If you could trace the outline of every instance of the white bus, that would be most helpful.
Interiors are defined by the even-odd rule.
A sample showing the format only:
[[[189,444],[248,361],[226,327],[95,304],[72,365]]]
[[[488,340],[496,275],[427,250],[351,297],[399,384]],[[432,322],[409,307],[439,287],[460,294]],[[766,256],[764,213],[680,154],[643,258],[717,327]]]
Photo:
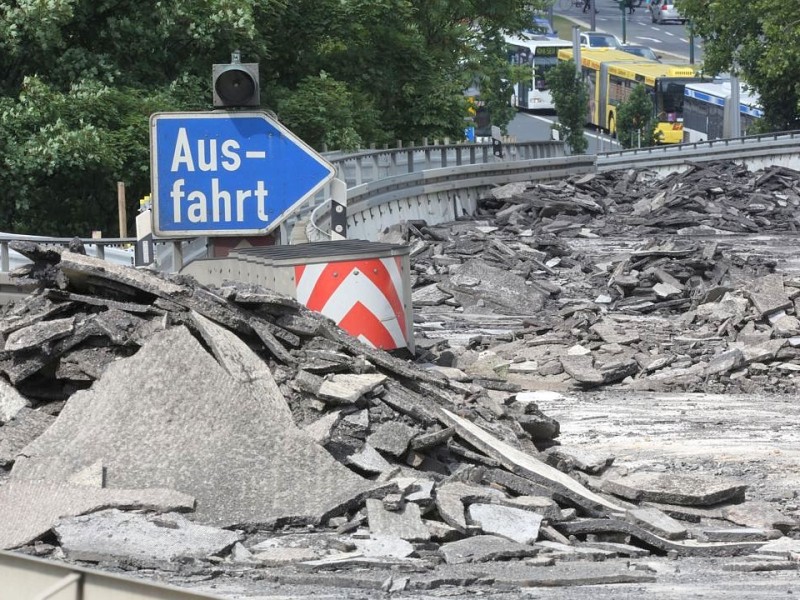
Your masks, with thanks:
[[[550,38],[542,36],[531,35],[526,37],[505,36],[509,60],[513,65],[530,65],[530,77],[514,85],[514,91],[511,100],[511,105],[521,110],[553,110],[554,106],[546,80],[547,72],[558,63],[558,49],[573,47],[570,41]]]
[[[704,83],[690,83],[685,86],[684,93],[683,122],[684,142],[694,142],[731,137],[732,123],[735,113],[731,104],[731,81],[719,81]],[[747,92],[740,85],[739,100],[739,115],[741,136],[747,135],[749,130],[763,115],[758,98]]]

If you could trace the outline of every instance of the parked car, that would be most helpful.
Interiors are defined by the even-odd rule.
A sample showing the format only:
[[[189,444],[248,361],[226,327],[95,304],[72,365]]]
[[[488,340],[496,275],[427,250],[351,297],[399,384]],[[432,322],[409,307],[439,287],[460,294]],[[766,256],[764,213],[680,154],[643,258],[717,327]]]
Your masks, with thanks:
[[[619,48],[624,51],[646,59],[660,62],[661,56],[656,54],[650,47],[637,44],[624,44]]]
[[[542,35],[548,38],[558,39],[557,33],[553,28],[547,18],[541,17],[533,17],[533,26],[526,32],[537,35]]]
[[[620,48],[622,45],[619,39],[613,34],[598,32],[580,32],[580,44],[585,47],[592,48],[600,48],[605,47],[616,48]]]
[[[685,23],[686,19],[682,17],[673,3],[673,0],[652,0],[649,5],[649,9],[651,13],[651,22],[660,24],[668,21]]]

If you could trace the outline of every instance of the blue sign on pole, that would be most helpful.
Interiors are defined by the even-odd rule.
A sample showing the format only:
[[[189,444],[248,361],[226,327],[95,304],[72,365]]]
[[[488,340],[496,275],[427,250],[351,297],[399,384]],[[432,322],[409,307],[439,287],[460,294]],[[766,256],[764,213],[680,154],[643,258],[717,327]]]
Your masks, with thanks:
[[[263,112],[188,112],[153,114],[150,119],[153,228],[156,237],[192,237],[202,235],[262,235],[274,229],[294,208],[312,195],[335,175],[333,166],[283,126]]]

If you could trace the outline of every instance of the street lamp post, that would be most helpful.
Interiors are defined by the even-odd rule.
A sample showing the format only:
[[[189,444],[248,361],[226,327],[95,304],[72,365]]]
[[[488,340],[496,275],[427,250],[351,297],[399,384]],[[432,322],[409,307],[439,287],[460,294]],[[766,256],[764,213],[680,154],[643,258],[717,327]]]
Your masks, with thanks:
[[[619,0],[619,4],[621,12],[622,26],[622,40],[623,44],[626,44],[626,4],[625,0]]]
[[[695,64],[695,51],[694,36],[693,25],[691,20],[689,20],[688,23],[689,50],[689,64]]]

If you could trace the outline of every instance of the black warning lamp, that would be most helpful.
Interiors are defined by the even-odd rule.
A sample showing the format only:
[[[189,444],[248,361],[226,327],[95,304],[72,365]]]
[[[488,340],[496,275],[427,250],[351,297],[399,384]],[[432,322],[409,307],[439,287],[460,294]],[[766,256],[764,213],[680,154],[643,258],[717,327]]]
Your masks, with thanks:
[[[252,107],[260,105],[260,93],[258,63],[240,63],[240,51],[232,52],[230,64],[214,64],[212,69],[213,91],[213,107],[218,108]]]

